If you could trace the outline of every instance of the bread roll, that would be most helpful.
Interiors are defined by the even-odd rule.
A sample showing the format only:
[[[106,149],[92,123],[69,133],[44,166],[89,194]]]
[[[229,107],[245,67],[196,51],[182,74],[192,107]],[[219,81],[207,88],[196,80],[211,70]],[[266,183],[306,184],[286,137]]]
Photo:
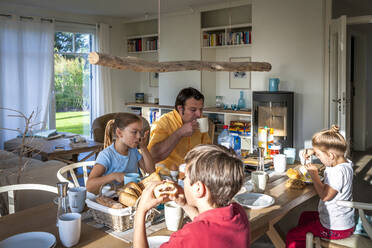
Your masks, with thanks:
[[[285,186],[288,188],[293,189],[303,189],[306,185],[302,180],[296,179],[288,179]]]
[[[163,181],[162,183],[156,186],[155,187],[153,191],[155,197],[158,198],[163,195],[167,195],[167,196],[171,195],[175,195],[178,193],[178,189],[175,183],[170,181]]]
[[[149,182],[153,181],[158,182],[162,181],[161,180],[161,178],[158,173],[155,172],[151,174],[138,183],[138,186],[143,190]]]
[[[132,195],[138,198],[139,196],[137,192],[135,191],[137,190],[135,190],[130,187],[125,187],[119,191],[119,195],[121,192],[124,192]]]
[[[142,190],[138,184],[134,182],[131,182],[127,184],[126,183],[125,187],[129,187],[136,191],[138,197],[142,194]]]
[[[122,190],[119,194],[119,202],[124,205],[132,207],[133,206],[134,206],[138,198],[138,197],[135,196],[131,194],[127,193],[123,191]]]
[[[289,170],[288,168],[286,175],[287,173],[287,176],[291,179],[301,179],[301,174],[298,170],[290,168]]]
[[[96,198],[96,202],[104,206],[115,209],[120,209],[125,207],[120,203],[108,197],[104,196],[100,196]]]

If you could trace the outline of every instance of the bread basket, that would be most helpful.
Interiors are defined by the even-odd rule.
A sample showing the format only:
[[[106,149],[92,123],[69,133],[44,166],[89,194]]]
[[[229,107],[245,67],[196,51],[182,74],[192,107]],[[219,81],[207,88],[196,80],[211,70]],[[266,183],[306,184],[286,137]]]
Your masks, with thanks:
[[[89,212],[93,215],[94,220],[98,223],[106,226],[115,231],[122,232],[129,229],[133,228],[134,218],[137,206],[141,197],[139,197],[134,207],[128,207],[120,209],[115,209],[104,206],[96,202],[94,198],[90,199],[86,199],[86,205],[90,208]],[[146,222],[151,222],[155,216],[158,211],[154,208],[147,212],[146,218]],[[105,192],[105,196],[111,196],[115,194],[115,191],[110,191],[106,193]]]

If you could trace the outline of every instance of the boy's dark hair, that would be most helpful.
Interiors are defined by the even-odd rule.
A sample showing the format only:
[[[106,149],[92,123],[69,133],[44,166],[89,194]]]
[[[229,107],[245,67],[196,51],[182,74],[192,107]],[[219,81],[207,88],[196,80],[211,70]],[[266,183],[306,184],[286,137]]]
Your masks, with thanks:
[[[224,147],[217,145],[199,145],[194,148],[186,155],[185,160],[187,167],[187,173],[189,177],[191,186],[198,181],[199,181],[206,185],[210,192],[210,199],[207,199],[211,205],[215,207],[223,207],[228,205],[233,197],[242,187],[244,175],[243,164],[241,160],[234,154]]]
[[[193,98],[197,100],[198,100],[202,99],[204,103],[204,98],[203,94],[196,89],[192,87],[188,87],[181,90],[177,96],[175,104],[175,108],[177,111],[177,106],[181,105],[183,107],[185,104],[186,100],[190,99],[188,98]]]

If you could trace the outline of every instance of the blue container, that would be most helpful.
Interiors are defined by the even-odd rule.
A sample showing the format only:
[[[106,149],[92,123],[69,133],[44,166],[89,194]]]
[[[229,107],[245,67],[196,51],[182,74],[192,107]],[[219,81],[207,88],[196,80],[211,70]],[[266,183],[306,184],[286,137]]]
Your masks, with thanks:
[[[270,78],[269,81],[269,91],[272,92],[277,92],[279,89],[279,82],[280,82],[279,78]]]

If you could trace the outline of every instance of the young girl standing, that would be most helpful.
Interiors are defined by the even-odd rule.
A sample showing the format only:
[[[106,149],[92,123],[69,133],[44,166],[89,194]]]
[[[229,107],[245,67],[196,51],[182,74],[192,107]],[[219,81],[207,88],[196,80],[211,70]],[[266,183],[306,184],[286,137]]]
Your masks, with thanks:
[[[123,183],[125,173],[137,173],[139,167],[149,174],[156,170],[151,156],[147,148],[146,140],[149,134],[148,130],[142,138],[142,121],[140,117],[134,114],[126,113],[117,116],[108,122],[105,131],[105,149],[100,152],[96,160],[96,163],[89,176],[87,183],[87,189],[89,192],[97,194],[101,186],[113,181],[120,183]],[[116,141],[113,143],[112,133],[116,133]],[[138,152],[137,147],[141,148],[142,155]]]
[[[311,177],[316,191],[320,198],[318,207],[318,211],[310,212],[303,212],[299,220],[298,226],[289,231],[286,238],[286,244],[288,248],[306,247],[306,233],[311,232],[315,236],[328,239],[343,239],[352,235],[354,228],[354,209],[340,206],[335,203],[340,200],[352,200],[352,183],[353,175],[352,162],[344,157],[347,147],[346,141],[339,132],[339,128],[333,125],[330,130],[324,130],[314,134],[312,141],[313,149],[309,150],[303,155],[307,158],[315,154],[326,167],[324,174],[324,182],[321,182],[317,167],[312,164],[305,165]]]

